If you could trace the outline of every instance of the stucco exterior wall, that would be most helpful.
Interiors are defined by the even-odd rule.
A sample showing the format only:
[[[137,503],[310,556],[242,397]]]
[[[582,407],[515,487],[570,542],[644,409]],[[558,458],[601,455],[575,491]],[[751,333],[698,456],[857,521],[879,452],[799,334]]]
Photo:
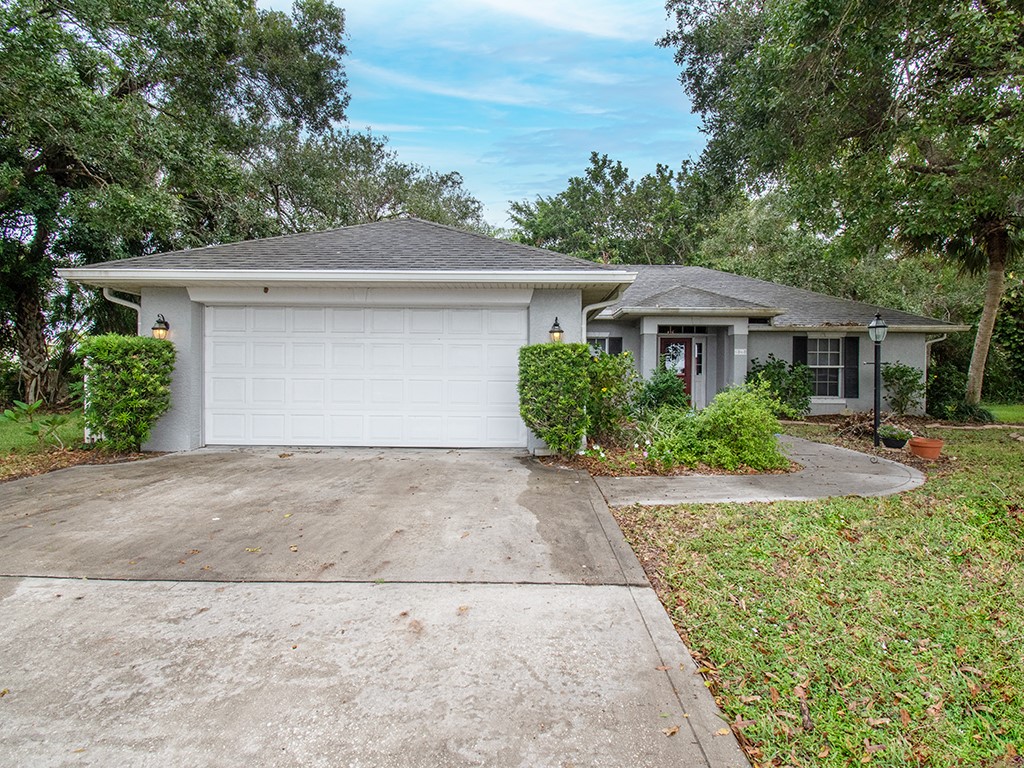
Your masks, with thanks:
[[[203,398],[203,317],[202,306],[191,301],[185,288],[145,289],[141,297],[143,333],[151,326],[158,313],[163,314],[170,326],[168,338],[175,345],[176,361],[171,384],[171,407],[157,423],[143,449],[153,451],[179,451],[196,449],[203,445],[202,422]]]
[[[810,415],[819,415],[841,413],[845,411],[866,412],[873,410],[874,396],[873,344],[865,333],[857,334],[859,340],[859,397],[812,401]],[[925,376],[927,360],[926,335],[917,333],[895,333],[891,331],[881,346],[881,362],[899,362],[920,369]],[[752,327],[749,336],[748,359],[751,363],[755,359],[764,363],[770,353],[787,362],[792,362],[794,334],[775,331],[758,331]],[[883,409],[887,408],[883,389]],[[834,335],[841,337],[847,335],[840,332]],[[826,335],[813,332],[810,335]],[[917,413],[924,413],[922,407]]]

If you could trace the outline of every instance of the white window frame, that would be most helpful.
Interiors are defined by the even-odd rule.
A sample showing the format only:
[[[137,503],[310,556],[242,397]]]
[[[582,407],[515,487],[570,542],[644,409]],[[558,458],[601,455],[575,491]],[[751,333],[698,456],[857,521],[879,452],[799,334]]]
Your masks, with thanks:
[[[817,394],[817,381],[814,382],[815,392],[811,398],[811,402],[839,402],[845,400],[844,385],[844,336],[831,334],[820,334],[818,335],[808,335],[807,365],[813,373],[818,370],[837,370],[836,395],[821,395]],[[822,354],[816,348],[812,353],[811,344],[821,341],[827,341],[836,343],[838,347],[838,365],[811,365],[812,355]],[[825,354],[832,354],[832,350],[828,350]]]

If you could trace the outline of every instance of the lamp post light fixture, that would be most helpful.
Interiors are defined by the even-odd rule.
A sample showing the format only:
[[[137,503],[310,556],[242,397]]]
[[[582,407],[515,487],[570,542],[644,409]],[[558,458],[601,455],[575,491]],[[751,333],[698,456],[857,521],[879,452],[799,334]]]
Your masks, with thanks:
[[[562,343],[564,334],[556,316],[554,323],[549,331],[550,339],[552,343]]]
[[[169,323],[162,314],[158,314],[155,322],[152,328],[152,336],[157,339],[166,339],[169,331]]]
[[[867,327],[869,339],[874,343],[874,409],[873,432],[873,442],[875,447],[880,446],[879,433],[881,402],[881,344],[887,335],[888,327],[879,312],[874,317]]]

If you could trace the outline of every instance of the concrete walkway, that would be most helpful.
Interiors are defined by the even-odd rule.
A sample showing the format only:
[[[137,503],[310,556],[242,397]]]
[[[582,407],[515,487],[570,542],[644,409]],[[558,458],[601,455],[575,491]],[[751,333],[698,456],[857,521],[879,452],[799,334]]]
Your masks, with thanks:
[[[804,467],[799,472],[774,475],[693,475],[665,477],[599,477],[595,479],[608,504],[615,508],[634,504],[655,505],[697,503],[800,501],[839,496],[886,496],[910,490],[923,485],[925,476],[914,468],[847,449],[782,435],[780,442],[786,455]]]

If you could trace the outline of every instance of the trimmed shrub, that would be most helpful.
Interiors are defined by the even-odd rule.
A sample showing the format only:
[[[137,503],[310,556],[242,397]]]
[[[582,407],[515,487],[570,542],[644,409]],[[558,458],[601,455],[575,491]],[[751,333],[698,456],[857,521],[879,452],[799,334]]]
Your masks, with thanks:
[[[778,447],[776,435],[781,429],[775,414],[781,406],[766,381],[760,381],[721,391],[697,417],[699,439],[706,445],[704,460],[708,465],[734,470],[743,465],[758,470],[785,468],[790,464]]]
[[[567,455],[578,451],[590,424],[586,408],[591,390],[589,371],[592,350],[585,344],[548,343],[521,347],[519,354],[519,391],[520,413],[526,426],[554,452]]]
[[[751,383],[767,382],[776,400],[781,404],[775,416],[789,418],[800,418],[810,410],[811,400],[814,391],[813,382],[813,373],[809,367],[803,364],[789,364],[770,353],[763,364],[755,357],[751,362],[751,367],[746,380]]]
[[[639,377],[630,352],[613,355],[599,351],[592,355],[589,366],[590,394],[587,405],[590,424],[588,436],[605,444],[617,444],[621,442],[628,427],[633,402],[639,387]]]
[[[675,372],[663,367],[659,367],[654,370],[649,378],[643,383],[635,399],[635,412],[640,414],[656,412],[664,406],[686,409],[690,407],[690,399],[685,390],[685,382],[677,376]]]
[[[881,377],[885,387],[886,400],[891,410],[898,415],[905,415],[908,411],[920,408],[926,388],[923,373],[920,369],[902,363],[898,361],[894,363],[882,363]]]
[[[119,452],[138,451],[149,436],[157,420],[170,406],[170,381],[175,359],[175,348],[170,341],[144,337],[109,334],[88,338],[81,344],[82,370],[86,379],[86,391],[84,412],[86,425],[91,432],[103,436],[101,446]]]

